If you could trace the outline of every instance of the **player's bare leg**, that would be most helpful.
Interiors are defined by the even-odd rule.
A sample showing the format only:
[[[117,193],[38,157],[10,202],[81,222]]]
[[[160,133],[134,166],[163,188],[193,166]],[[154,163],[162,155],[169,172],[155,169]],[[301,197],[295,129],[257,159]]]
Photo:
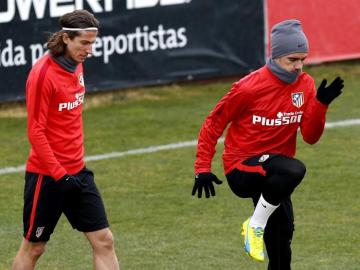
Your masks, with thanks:
[[[85,235],[89,241],[91,245],[93,250],[93,254],[94,268],[97,270],[118,270],[120,269],[117,257],[115,252],[113,235],[109,228],[106,228],[98,231],[85,233]]]
[[[15,258],[13,263],[12,270],[31,270],[35,268],[35,265],[40,256],[44,253],[45,249],[46,242],[40,242],[34,243],[29,241],[25,239],[23,239],[19,250]]]

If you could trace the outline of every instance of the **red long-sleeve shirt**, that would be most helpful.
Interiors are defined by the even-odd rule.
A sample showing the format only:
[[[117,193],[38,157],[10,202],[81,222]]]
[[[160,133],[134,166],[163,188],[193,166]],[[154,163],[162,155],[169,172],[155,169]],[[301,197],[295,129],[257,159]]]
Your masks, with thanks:
[[[242,170],[252,170],[241,163],[249,157],[266,153],[282,154],[291,157],[295,156],[297,131],[299,127],[304,140],[308,143],[312,144],[318,141],[324,129],[327,107],[317,101],[314,80],[304,72],[300,75],[295,83],[287,84],[278,79],[265,65],[232,85],[231,90],[218,103],[206,119],[199,133],[195,166],[195,173],[211,172],[211,162],[215,153],[216,144],[226,127],[230,124],[225,137],[225,148],[223,154],[223,162],[225,174],[236,168]]]
[[[83,133],[82,112],[85,90],[82,70],[82,64],[78,65],[74,73],[67,71],[52,59],[48,53],[43,58],[38,61],[33,67],[28,77],[26,88],[26,100],[28,115],[28,136],[31,146],[29,157],[26,166],[26,171],[49,175],[57,180],[66,174],[74,174],[80,171],[84,166],[83,158],[84,154]]]

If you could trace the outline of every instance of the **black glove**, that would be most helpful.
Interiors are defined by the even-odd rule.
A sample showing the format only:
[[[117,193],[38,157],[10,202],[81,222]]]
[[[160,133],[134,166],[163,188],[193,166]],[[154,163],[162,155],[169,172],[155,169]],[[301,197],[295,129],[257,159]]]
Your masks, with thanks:
[[[327,81],[328,80],[324,79],[323,80],[318,88],[316,97],[321,103],[325,105],[329,105],[332,101],[342,93],[342,89],[344,86],[344,81],[339,77],[338,77],[327,87],[326,88]]]
[[[206,198],[210,198],[210,194],[215,197],[215,191],[214,186],[212,182],[214,182],[218,185],[222,184],[222,181],[217,178],[217,176],[210,172],[211,173],[200,173],[195,176],[195,181],[194,186],[192,190],[192,196],[194,196],[198,191],[198,198],[202,198],[202,191],[204,188]]]
[[[81,187],[85,185],[85,184],[81,182],[81,181],[78,177],[67,174],[65,175],[57,181],[57,183],[59,187],[61,192],[66,194],[72,193],[76,193],[81,191]]]

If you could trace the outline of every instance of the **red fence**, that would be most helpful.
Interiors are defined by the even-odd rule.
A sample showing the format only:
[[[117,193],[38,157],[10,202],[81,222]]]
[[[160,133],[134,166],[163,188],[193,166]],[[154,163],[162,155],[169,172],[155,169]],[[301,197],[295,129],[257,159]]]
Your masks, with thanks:
[[[302,22],[303,28],[309,41],[310,52],[306,62],[315,64],[328,61],[352,59],[360,58],[360,0],[304,0],[300,1],[286,0],[265,0],[267,15],[267,29],[268,33],[267,38],[268,46],[267,55],[270,52],[269,39],[271,27],[278,22],[287,19],[298,19]]]

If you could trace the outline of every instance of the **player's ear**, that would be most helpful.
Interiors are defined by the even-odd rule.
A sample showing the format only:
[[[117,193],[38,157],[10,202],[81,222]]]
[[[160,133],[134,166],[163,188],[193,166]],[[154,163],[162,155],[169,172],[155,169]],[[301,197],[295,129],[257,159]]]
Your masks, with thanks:
[[[70,38],[68,34],[69,33],[63,33],[62,35],[62,39],[64,43],[64,44],[68,44],[70,40]]]

